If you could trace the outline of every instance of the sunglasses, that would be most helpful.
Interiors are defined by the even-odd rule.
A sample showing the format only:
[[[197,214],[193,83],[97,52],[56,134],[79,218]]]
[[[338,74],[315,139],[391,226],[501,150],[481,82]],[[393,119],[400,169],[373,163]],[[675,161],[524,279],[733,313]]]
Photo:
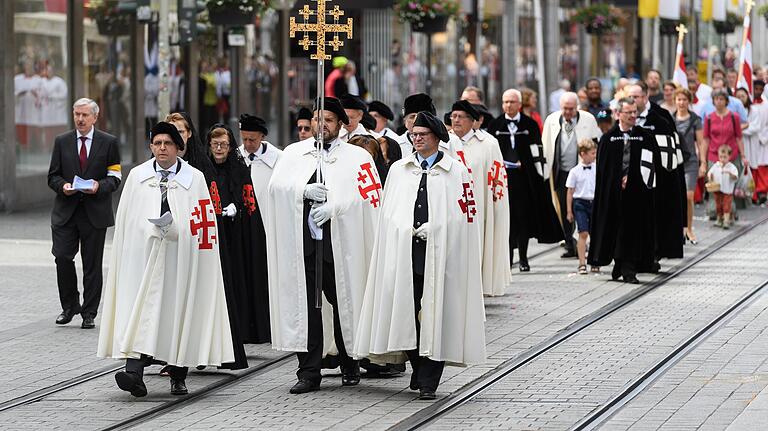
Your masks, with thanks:
[[[297,126],[297,130],[301,132],[307,132],[311,130],[311,127],[309,126]]]

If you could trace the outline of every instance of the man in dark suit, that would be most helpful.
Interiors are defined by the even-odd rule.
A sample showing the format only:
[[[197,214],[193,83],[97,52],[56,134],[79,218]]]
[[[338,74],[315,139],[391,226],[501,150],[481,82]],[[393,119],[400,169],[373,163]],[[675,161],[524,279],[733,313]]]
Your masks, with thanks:
[[[75,314],[81,314],[83,319],[81,327],[87,329],[95,327],[94,321],[100,301],[102,289],[102,261],[106,229],[114,224],[111,194],[118,189],[121,179],[121,172],[119,148],[117,138],[106,133],[96,130],[94,126],[98,118],[99,107],[92,99],[81,98],[73,105],[73,113],[76,129],[56,137],[48,175],[48,185],[56,194],[52,215],[52,253],[55,257],[59,294],[63,312],[56,319],[56,324],[68,324]],[[84,271],[83,284],[83,304],[80,303],[74,259],[80,247]],[[74,188],[74,176],[93,181],[90,188]]]

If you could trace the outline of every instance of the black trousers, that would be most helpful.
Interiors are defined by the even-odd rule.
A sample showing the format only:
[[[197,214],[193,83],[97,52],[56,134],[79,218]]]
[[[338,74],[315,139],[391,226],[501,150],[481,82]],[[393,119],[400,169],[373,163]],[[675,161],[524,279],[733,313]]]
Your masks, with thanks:
[[[420,356],[418,347],[420,340],[420,326],[419,313],[421,310],[421,301],[423,293],[423,286],[424,278],[423,274],[418,274],[414,271],[413,275],[414,281],[414,299],[415,321],[417,336],[417,348],[406,352],[413,369],[413,374],[410,381],[415,384],[422,390],[436,391],[441,378],[445,363],[444,361],[435,361],[427,357]]]
[[[306,287],[307,293],[308,327],[308,339],[307,352],[297,352],[299,367],[297,374],[298,379],[306,379],[318,383],[322,380],[321,371],[324,340],[323,339],[323,322],[321,309],[315,308],[315,264],[316,256],[314,252],[304,257]],[[345,348],[341,330],[336,293],[334,264],[326,259],[323,263],[323,276],[322,289],[326,299],[333,306],[334,336],[342,371],[355,367],[359,363],[349,356]]]
[[[516,247],[518,251],[519,261],[520,264],[528,264],[528,253],[529,238],[527,233],[523,232],[514,237],[510,235],[510,266],[513,262],[514,258],[514,250]]]
[[[152,357],[142,354],[140,359],[127,359],[125,369],[126,371],[136,373],[141,379],[143,376],[144,368],[150,364]],[[175,380],[185,380],[187,375],[188,367],[169,366],[169,373],[171,378]]]
[[[565,247],[567,251],[575,252],[575,241],[573,237],[574,231],[574,225],[566,219],[568,210],[567,205],[567,190],[566,183],[568,172],[566,171],[558,171],[555,180],[555,190],[559,203],[561,223],[562,223],[565,240]]]
[[[55,258],[58,286],[61,305],[63,310],[69,310],[74,313],[80,313],[84,316],[95,317],[97,312],[102,292],[103,279],[102,265],[106,228],[95,228],[91,223],[81,203],[68,222],[62,226],[52,226],[52,238],[53,242],[52,253]],[[84,273],[83,282],[83,302],[81,307],[74,258],[80,248]]]
[[[637,272],[636,267],[637,267],[635,262],[628,261],[619,259],[614,259],[614,266],[611,274],[615,277],[621,276],[626,277],[631,277],[636,276]]]

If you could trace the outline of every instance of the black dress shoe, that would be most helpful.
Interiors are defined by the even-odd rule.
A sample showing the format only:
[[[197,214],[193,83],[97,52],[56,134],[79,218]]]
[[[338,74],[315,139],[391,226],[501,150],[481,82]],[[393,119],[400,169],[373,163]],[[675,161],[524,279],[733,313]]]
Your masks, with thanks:
[[[420,385],[418,383],[417,379],[417,375],[414,373],[413,373],[410,380],[409,388],[412,390],[418,390],[420,389]]]
[[[188,390],[185,384],[185,379],[173,379],[173,377],[170,381],[170,391],[171,395],[184,395],[188,394]]]
[[[302,394],[310,392],[319,389],[320,384],[307,379],[299,379],[299,381],[288,391],[292,394]]]
[[[621,273],[619,269],[615,264],[611,273],[611,277],[613,281],[618,281],[621,277]]]
[[[141,378],[136,373],[132,372],[121,371],[115,374],[115,379],[119,388],[130,393],[135,397],[143,397],[147,395],[147,390],[145,385]]]
[[[623,277],[623,281],[626,283],[635,284],[640,284],[640,282],[635,275],[624,275]]]
[[[72,319],[75,314],[70,310],[64,310],[56,319],[55,323],[61,325],[70,323]]]
[[[93,317],[83,317],[83,320],[81,326],[82,329],[91,329],[95,328],[95,324],[94,319]]]
[[[418,399],[423,400],[433,400],[437,399],[435,391],[423,389],[420,389],[420,394]]]
[[[561,255],[561,258],[565,259],[570,258],[575,258],[577,257],[577,253],[573,250],[566,250],[566,252]]]
[[[528,263],[529,262],[520,262],[519,265],[519,271],[522,272],[528,272],[530,271],[530,267]]]
[[[357,363],[351,367],[344,367],[342,374],[342,386],[353,386],[359,384],[360,380],[360,367]]]
[[[661,266],[659,262],[658,261],[654,261],[650,269],[650,273],[657,274],[660,272],[661,268]]]

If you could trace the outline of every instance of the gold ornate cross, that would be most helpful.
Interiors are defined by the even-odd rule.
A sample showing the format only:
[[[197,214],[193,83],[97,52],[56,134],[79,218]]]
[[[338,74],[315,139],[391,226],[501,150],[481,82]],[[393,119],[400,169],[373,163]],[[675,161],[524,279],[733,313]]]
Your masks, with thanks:
[[[346,24],[340,23],[340,19],[344,14],[337,4],[328,12],[325,4],[331,0],[312,0],[317,2],[317,11],[310,10],[309,6],[305,5],[298,13],[303,16],[303,23],[297,23],[295,17],[290,17],[290,24],[289,29],[291,38],[295,37],[296,32],[304,32],[303,36],[298,42],[301,47],[307,52],[311,46],[316,46],[316,52],[310,56],[311,59],[318,60],[330,60],[332,55],[326,54],[326,46],[330,46],[334,51],[338,51],[345,43],[339,39],[339,33],[347,33],[347,38],[352,38],[353,24],[353,18],[347,18]],[[309,16],[316,16],[316,24],[309,23]],[[307,33],[316,32],[316,39],[312,41]],[[326,41],[326,35],[333,32],[333,39]],[[331,23],[326,21],[328,16],[332,17]]]
[[[684,24],[681,23],[675,27],[678,33],[678,42],[682,42],[684,38],[686,33],[688,33],[688,30]]]
[[[750,15],[751,11],[755,4],[754,0],[746,0],[745,3],[746,10],[745,13],[746,16]]]

